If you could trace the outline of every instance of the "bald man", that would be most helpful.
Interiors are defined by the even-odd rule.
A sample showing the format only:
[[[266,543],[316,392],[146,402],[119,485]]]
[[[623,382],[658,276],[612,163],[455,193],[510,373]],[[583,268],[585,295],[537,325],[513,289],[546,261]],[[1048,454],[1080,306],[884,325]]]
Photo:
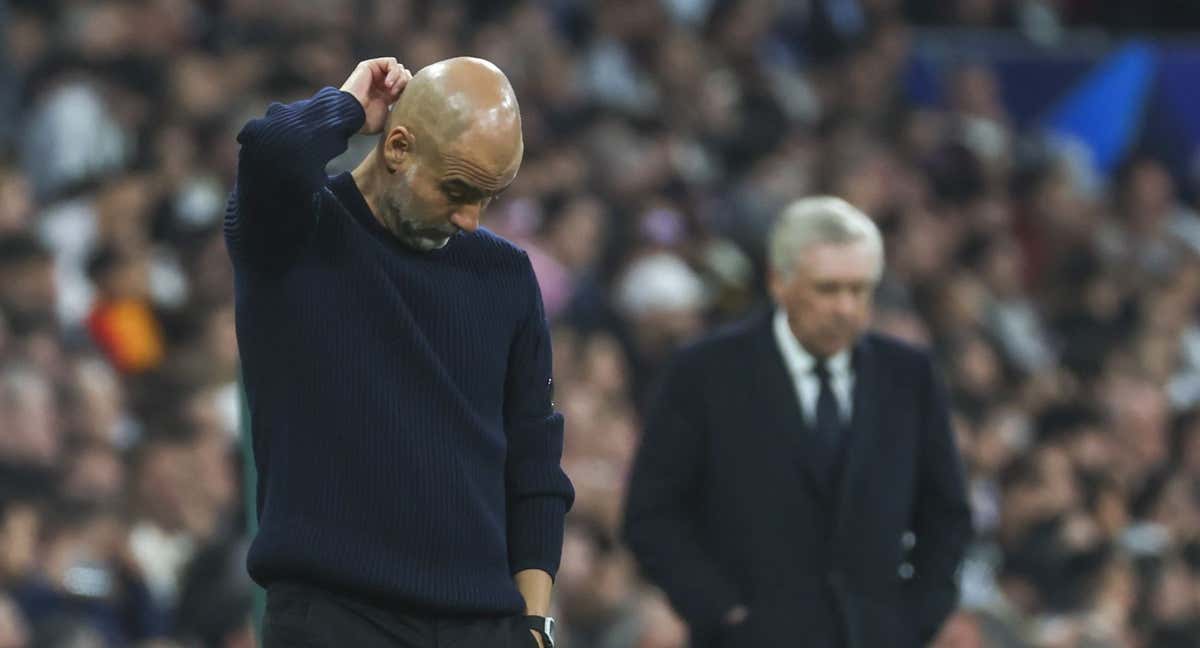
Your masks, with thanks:
[[[259,484],[257,507],[260,528],[247,556],[249,573],[269,592],[263,637],[265,646],[552,647],[553,620],[548,618],[551,584],[559,563],[565,515],[573,500],[573,488],[560,467],[563,421],[551,402],[551,352],[541,296],[525,252],[480,226],[480,216],[491,200],[514,180],[523,155],[520,112],[512,88],[500,69],[481,59],[459,58],[438,62],[412,75],[393,58],[362,61],[339,89],[328,88],[292,105],[275,104],[241,130],[238,174],[225,219],[226,243],[235,268],[237,327]],[[377,144],[353,172],[327,178],[324,168],[355,133],[379,134]]]

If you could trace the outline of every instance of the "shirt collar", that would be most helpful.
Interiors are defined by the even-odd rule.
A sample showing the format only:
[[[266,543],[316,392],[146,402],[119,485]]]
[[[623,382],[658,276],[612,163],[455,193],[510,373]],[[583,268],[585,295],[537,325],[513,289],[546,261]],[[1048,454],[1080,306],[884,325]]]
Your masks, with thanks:
[[[807,376],[812,371],[817,359],[811,354],[799,343],[791,329],[786,314],[783,309],[776,309],[773,318],[773,330],[777,343],[789,372],[795,377]],[[828,361],[829,370],[832,376],[837,377],[851,376],[850,350],[846,349],[832,356]]]

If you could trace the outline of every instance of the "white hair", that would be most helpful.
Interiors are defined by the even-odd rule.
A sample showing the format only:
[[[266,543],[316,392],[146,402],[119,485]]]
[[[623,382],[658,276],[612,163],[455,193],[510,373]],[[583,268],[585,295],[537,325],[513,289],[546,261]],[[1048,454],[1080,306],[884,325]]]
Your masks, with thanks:
[[[783,277],[790,277],[806,248],[812,245],[825,243],[846,244],[865,242],[873,249],[878,259],[877,279],[882,273],[884,262],[884,254],[881,234],[872,220],[864,213],[843,199],[831,196],[818,196],[797,200],[784,209],[771,230],[768,243],[769,261],[774,272]]]

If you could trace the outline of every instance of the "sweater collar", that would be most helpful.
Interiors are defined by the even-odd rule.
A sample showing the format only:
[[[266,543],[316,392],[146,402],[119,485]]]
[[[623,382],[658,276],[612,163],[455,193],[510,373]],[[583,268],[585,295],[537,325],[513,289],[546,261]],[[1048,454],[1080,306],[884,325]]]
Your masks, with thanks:
[[[394,234],[379,222],[357,185],[350,170],[330,178],[330,188],[354,218],[372,235],[394,249],[425,258],[434,258],[451,248],[462,234],[454,236],[447,245],[441,248],[425,252],[415,250],[402,243]]]

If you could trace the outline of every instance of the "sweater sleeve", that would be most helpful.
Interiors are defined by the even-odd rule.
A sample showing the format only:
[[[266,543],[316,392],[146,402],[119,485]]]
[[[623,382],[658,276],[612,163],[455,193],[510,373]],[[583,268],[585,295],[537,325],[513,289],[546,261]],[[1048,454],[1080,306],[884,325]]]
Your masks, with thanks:
[[[240,147],[235,188],[230,198],[224,225],[226,239],[233,256],[261,259],[282,257],[306,240],[318,221],[313,199],[326,182],[325,165],[347,149],[348,139],[360,129],[365,119],[363,108],[352,95],[327,86],[311,98],[288,104],[272,103],[263,117],[250,120],[236,137]]]
[[[550,338],[539,289],[529,261],[525,257],[523,265],[531,292],[528,316],[519,328],[510,349],[505,392],[505,422],[508,445],[506,480],[508,511],[508,553],[511,573],[534,567],[556,576],[561,554],[565,516],[574,500],[573,486],[560,465],[563,448],[563,418],[555,409],[552,401],[551,350]]]

